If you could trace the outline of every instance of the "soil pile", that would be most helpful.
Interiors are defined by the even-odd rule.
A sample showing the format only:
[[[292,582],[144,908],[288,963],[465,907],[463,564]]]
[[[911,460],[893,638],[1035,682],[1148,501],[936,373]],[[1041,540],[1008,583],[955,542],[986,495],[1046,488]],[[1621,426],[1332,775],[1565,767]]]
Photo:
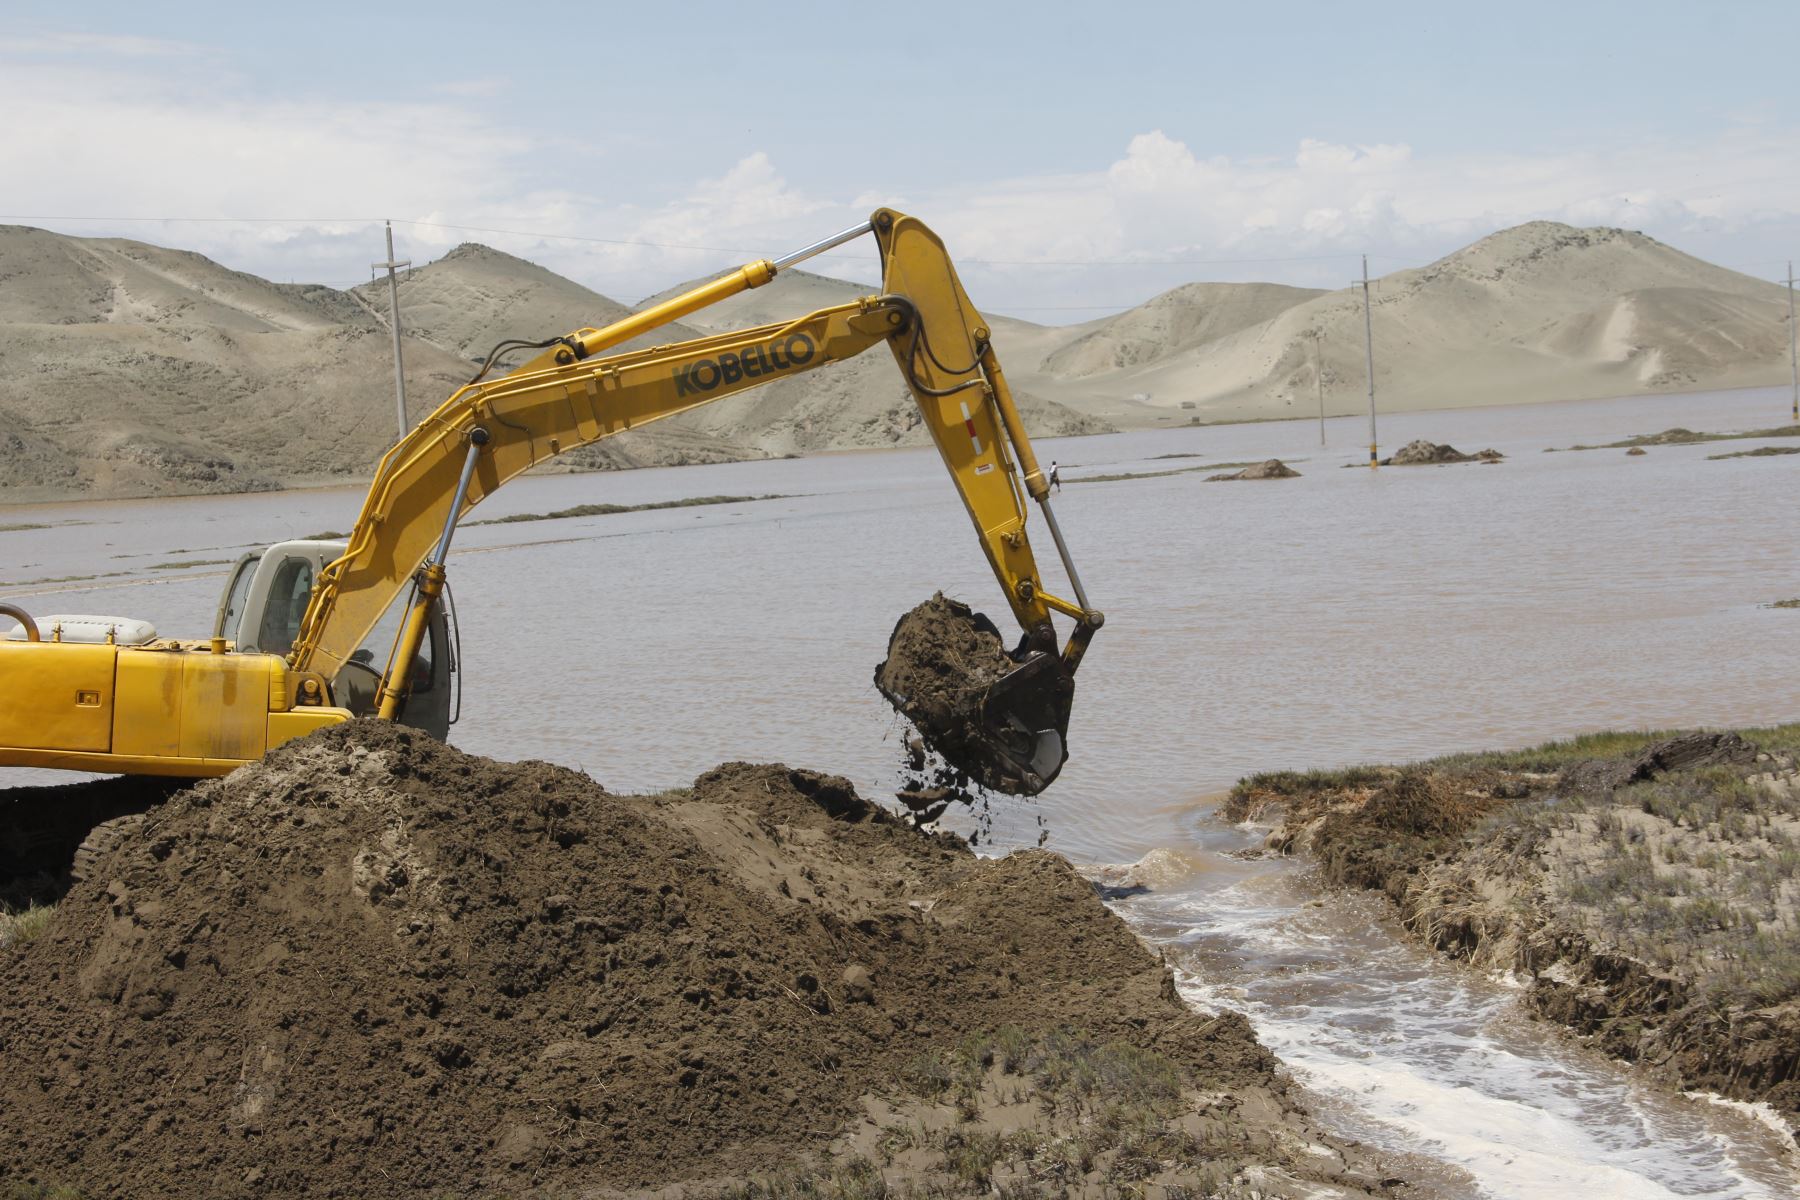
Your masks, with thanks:
[[[1337,1178],[1351,1160],[1336,1149],[1317,1157],[1267,1054],[1238,1015],[1199,1018],[1175,999],[1170,978],[1063,859],[1038,851],[982,861],[955,838],[919,834],[858,797],[844,780],[778,766],[726,765],[663,797],[613,797],[581,774],[541,763],[504,764],[460,753],[405,728],[369,722],[334,728],[172,798],[99,860],[40,935],[0,952],[0,1111],[7,1113],[0,1177],[103,1196],[544,1194],[746,1176],[803,1159],[867,1112],[861,1100],[974,1037],[1009,1027],[1031,1042],[1069,1028],[1167,1059],[1189,1093],[1207,1092],[1228,1134],[1209,1153],[1214,1166],[1279,1165],[1309,1179]]]
[[[998,629],[987,617],[939,593],[900,617],[890,638],[887,657],[875,668],[874,683],[886,699],[920,731],[926,745],[958,772],[995,791],[1026,795],[1042,791],[1043,781],[1030,778],[1020,765],[1020,747],[1002,742],[995,734],[992,715],[983,710],[995,698],[994,685],[1021,666],[1004,649]],[[1044,720],[1053,720],[1060,734],[1066,727],[1073,682],[1064,678],[1061,691],[1052,691],[1045,714],[1033,714],[1032,728],[1045,728]],[[1034,687],[1054,689],[1057,681],[1050,671],[1042,671]]]
[[[1477,462],[1500,462],[1505,456],[1495,449],[1484,449],[1473,454],[1465,454],[1446,444],[1435,444],[1426,439],[1418,439],[1408,444],[1389,458],[1381,460],[1383,465],[1420,465]]]
[[[1206,481],[1223,481],[1291,478],[1300,476],[1299,472],[1287,466],[1279,459],[1270,459],[1233,473],[1221,473],[1208,476]]]
[[[1406,767],[1255,776],[1234,790],[1225,813],[1240,818],[1279,810],[1269,848],[1308,852],[1335,885],[1383,890],[1411,932],[1445,953],[1526,980],[1528,1006],[1591,1037],[1606,1053],[1642,1064],[1681,1087],[1771,1104],[1800,1129],[1800,867],[1792,848],[1800,838],[1800,725],[1754,733],[1761,747],[1733,733],[1698,733],[1669,738],[1614,733],[1509,754],[1467,755]]]

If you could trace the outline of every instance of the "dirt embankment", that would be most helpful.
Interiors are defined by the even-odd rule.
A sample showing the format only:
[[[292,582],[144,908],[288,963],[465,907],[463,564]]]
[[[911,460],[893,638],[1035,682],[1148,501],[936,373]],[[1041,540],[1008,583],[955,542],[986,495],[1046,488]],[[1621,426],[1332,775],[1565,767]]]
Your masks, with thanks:
[[[0,950],[1,1179],[101,1196],[592,1196],[682,1183],[690,1193],[850,1195],[1094,1194],[1161,1183],[1204,1195],[1241,1187],[1266,1195],[1384,1195],[1393,1183],[1366,1154],[1311,1127],[1241,1015],[1196,1015],[1176,998],[1170,976],[1062,858],[1038,851],[980,860],[956,838],[919,833],[858,797],[845,780],[780,766],[726,765],[665,796],[618,797],[569,769],[467,756],[401,727],[358,722],[282,747],[260,762],[172,797],[92,867],[39,932]]]
[[[1529,1006],[1677,1085],[1770,1104],[1800,1128],[1800,752],[1800,725],[1752,733],[1756,743],[1734,734],[1601,735],[1516,753],[1463,756],[1407,767],[1261,775],[1238,784],[1226,806],[1233,818],[1273,819],[1270,849],[1308,853],[1335,886],[1383,890],[1413,934],[1451,956],[1523,979]]]

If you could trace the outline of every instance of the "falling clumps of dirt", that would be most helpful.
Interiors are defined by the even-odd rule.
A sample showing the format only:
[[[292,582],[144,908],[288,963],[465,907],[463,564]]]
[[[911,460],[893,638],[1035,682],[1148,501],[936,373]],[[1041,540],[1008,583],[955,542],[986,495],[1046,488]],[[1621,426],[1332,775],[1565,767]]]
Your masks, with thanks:
[[[18,1186],[100,1196],[602,1196],[658,1187],[663,1195],[781,1195],[904,1194],[988,1195],[1059,1162],[1057,1179],[1085,1195],[1124,1180],[1186,1187],[1196,1195],[1242,1185],[1265,1195],[1386,1194],[1393,1182],[1367,1152],[1313,1128],[1242,1015],[1194,1013],[1176,997],[1171,976],[1063,859],[1036,849],[983,860],[956,837],[921,833],[861,798],[844,779],[778,765],[725,764],[662,796],[613,796],[583,774],[539,762],[505,763],[460,752],[404,727],[357,721],[284,745],[259,762],[171,797],[98,859],[39,934],[0,949],[1,1176]],[[974,1138],[988,1151],[972,1174],[964,1151]]]

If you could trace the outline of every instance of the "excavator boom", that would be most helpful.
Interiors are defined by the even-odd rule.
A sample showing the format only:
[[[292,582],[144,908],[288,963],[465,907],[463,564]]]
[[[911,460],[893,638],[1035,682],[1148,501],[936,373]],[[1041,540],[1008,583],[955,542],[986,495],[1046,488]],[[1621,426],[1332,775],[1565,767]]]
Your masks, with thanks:
[[[457,391],[384,455],[343,554],[320,570],[289,653],[260,668],[271,680],[270,712],[280,703],[286,729],[302,730],[332,717],[336,682],[387,610],[409,588],[408,615],[382,677],[379,715],[402,716],[426,622],[442,589],[450,538],[467,512],[513,477],[561,453],[780,378],[807,372],[888,343],[952,477],[1014,616],[1024,631],[1016,680],[990,689],[983,703],[1013,738],[1025,790],[1039,790],[1061,766],[1072,674],[1102,616],[1090,608],[1049,507],[1048,490],[989,340],[989,329],[965,293],[939,238],[912,217],[882,209],[862,224],[781,259],[751,263],[694,290],[601,329],[583,329],[541,345],[544,351],[504,377],[477,380]],[[621,353],[606,352],[724,298],[771,281],[781,269],[865,233],[873,233],[882,253],[883,291],[784,322]],[[1026,499],[1041,504],[1076,596],[1061,599],[1044,585],[1026,533]],[[238,732],[210,754],[182,756],[201,770],[258,756],[275,738],[274,726],[253,736],[236,726],[250,715],[235,713],[225,722]],[[201,728],[212,716],[203,704],[164,716],[185,729]],[[24,716],[10,722],[0,706],[0,741],[31,741]],[[112,765],[85,769],[173,772],[128,754]],[[34,649],[29,679],[55,680],[55,661]],[[1070,638],[1058,647],[1052,612],[1075,621]],[[0,744],[0,766],[33,748]],[[206,649],[227,659],[273,657],[225,653],[216,642]],[[9,644],[0,641],[0,672],[7,671]]]

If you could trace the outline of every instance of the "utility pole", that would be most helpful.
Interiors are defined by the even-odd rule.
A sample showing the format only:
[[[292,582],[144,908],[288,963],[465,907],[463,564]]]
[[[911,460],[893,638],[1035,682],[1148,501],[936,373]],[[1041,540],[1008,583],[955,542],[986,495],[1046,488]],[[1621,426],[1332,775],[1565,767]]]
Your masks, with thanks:
[[[398,436],[403,439],[410,429],[406,404],[403,362],[401,321],[398,306],[396,270],[400,268],[410,268],[410,261],[395,261],[391,220],[386,225],[387,261],[371,265],[371,271],[385,269],[388,277],[390,300],[390,324],[393,341],[395,384],[395,395]]]
[[[1788,291],[1788,320],[1790,336],[1790,360],[1793,377],[1793,400],[1792,419],[1795,424],[1800,424],[1800,345],[1796,338],[1794,289],[1795,281],[1792,260],[1789,260],[1786,283]]]
[[[1370,290],[1366,253],[1362,257],[1362,277],[1360,282],[1363,292],[1365,319],[1365,345],[1369,401],[1370,469],[1378,469],[1375,385],[1372,350],[1372,320],[1370,308]]]
[[[1323,328],[1312,331],[1315,344],[1315,387],[1319,409],[1319,423],[1320,445],[1323,449],[1326,444],[1325,423],[1326,419],[1322,388],[1322,348]]]

